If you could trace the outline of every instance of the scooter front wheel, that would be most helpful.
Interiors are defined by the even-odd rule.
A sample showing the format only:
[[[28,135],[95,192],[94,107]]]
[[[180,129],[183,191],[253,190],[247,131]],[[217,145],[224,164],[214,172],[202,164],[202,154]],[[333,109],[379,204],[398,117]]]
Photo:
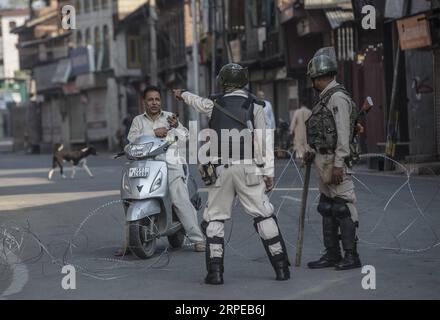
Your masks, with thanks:
[[[147,259],[154,255],[156,248],[156,243],[158,230],[155,222],[157,217],[151,216],[153,217],[148,217],[141,220],[137,221],[130,222],[129,227],[129,247],[133,254],[140,259]]]

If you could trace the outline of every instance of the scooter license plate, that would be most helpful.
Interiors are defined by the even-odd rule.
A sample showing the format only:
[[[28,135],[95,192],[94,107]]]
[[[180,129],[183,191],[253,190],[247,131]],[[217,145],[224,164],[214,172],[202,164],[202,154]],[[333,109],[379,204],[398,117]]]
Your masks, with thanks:
[[[144,178],[148,177],[149,173],[149,168],[145,168],[146,167],[142,168],[129,168],[129,178]]]

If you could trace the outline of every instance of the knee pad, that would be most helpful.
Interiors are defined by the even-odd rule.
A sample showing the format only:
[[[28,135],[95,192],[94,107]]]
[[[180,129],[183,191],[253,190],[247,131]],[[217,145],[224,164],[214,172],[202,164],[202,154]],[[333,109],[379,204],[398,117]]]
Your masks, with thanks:
[[[207,251],[208,259],[223,259],[224,251],[224,238],[218,237],[215,237],[211,238],[207,238],[206,243],[207,241]]]
[[[216,237],[223,238],[224,236],[224,220],[213,220],[208,222],[204,219],[201,224],[201,230],[203,234],[204,234],[206,238],[212,238]]]
[[[320,199],[317,210],[323,217],[327,217],[332,215],[332,208],[334,204],[334,203],[333,199],[330,198],[323,194],[321,194]]]
[[[351,217],[351,213],[346,203],[348,202],[340,198],[335,198],[334,201],[331,211],[335,218],[339,219],[339,220]]]
[[[257,232],[263,240],[268,240],[279,236],[279,229],[276,217],[272,216],[268,217],[263,217],[255,218],[254,221],[254,226]]]
[[[285,244],[279,229],[277,219],[274,215],[269,217],[259,217],[254,219],[254,226],[262,241],[265,249],[272,263],[278,259],[287,260],[287,254]]]

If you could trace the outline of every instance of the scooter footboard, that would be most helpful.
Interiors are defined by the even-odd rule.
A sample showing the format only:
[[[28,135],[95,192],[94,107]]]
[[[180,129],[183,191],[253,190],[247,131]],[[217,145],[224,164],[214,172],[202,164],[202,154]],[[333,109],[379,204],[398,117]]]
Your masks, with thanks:
[[[155,199],[151,199],[147,201],[136,201],[131,203],[127,210],[126,217],[126,221],[129,222],[137,221],[149,216],[155,215],[161,213],[161,205],[159,200]]]

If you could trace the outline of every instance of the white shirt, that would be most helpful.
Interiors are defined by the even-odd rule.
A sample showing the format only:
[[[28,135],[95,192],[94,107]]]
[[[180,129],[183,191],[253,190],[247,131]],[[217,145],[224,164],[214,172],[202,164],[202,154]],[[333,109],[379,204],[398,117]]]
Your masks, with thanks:
[[[276,123],[272,105],[269,101],[265,100],[265,107],[264,107],[266,123],[266,127],[270,129],[275,130],[276,128]]]
[[[185,159],[180,157],[178,146],[182,144],[184,146],[189,134],[188,129],[183,126],[180,122],[177,128],[171,128],[168,122],[167,118],[174,114],[166,111],[162,111],[159,117],[153,120],[147,113],[145,113],[134,118],[128,136],[129,143],[134,143],[137,138],[144,135],[155,137],[154,130],[160,128],[166,128],[169,130],[166,139],[174,142],[177,135],[178,142],[172,145],[166,153],[166,160],[169,164],[186,163]]]

